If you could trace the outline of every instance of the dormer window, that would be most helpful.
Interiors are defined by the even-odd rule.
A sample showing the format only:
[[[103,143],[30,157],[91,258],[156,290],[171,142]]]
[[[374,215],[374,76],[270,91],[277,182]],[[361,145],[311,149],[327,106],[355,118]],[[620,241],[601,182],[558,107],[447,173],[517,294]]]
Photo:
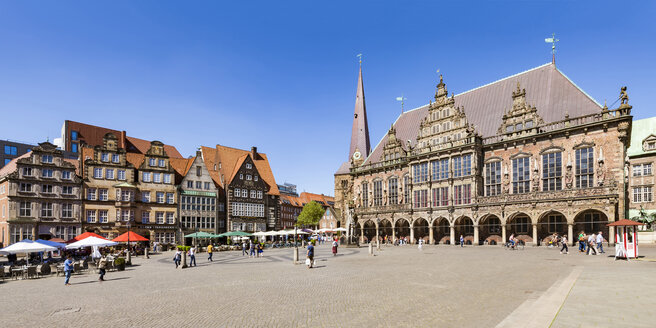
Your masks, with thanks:
[[[109,154],[107,153],[102,153],[101,156],[101,161],[104,162],[108,162],[109,160]]]
[[[159,159],[158,164],[159,167],[163,167],[167,166],[164,164],[166,164],[164,159]]]
[[[112,162],[115,163],[119,163],[119,155],[117,154],[112,154]]]
[[[252,164],[248,163],[246,165],[247,170],[248,169],[252,169]]]
[[[42,163],[52,163],[53,161],[53,156],[51,155],[42,155],[41,160]]]
[[[156,159],[152,158],[150,158],[149,161],[149,166],[156,166]]]

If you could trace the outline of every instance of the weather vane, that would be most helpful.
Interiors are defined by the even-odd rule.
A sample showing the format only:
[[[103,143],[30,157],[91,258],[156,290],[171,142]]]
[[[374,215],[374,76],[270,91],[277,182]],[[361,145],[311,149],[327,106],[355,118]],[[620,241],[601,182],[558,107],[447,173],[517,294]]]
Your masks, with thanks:
[[[355,56],[359,58],[359,63],[361,67],[362,61],[362,56],[364,56],[360,53],[357,55]]]
[[[404,111],[404,101],[408,99],[407,98],[403,97],[403,93],[402,96],[398,97],[396,97],[396,101],[400,101],[401,103],[402,114]]]
[[[560,40],[555,38],[555,33],[552,33],[552,37],[550,38],[545,38],[545,42],[548,43],[552,43],[552,64],[555,64],[555,58],[556,46],[556,42],[560,41]]]

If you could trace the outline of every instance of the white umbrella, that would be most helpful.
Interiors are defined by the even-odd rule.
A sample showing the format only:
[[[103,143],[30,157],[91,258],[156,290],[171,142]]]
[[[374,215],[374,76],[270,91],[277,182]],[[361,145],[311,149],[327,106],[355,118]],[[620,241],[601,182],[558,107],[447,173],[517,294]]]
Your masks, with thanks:
[[[266,236],[266,232],[258,231],[260,232],[257,232],[253,233],[253,236]]]
[[[117,245],[119,243],[91,236],[81,240],[68,245],[67,245],[66,249],[76,249],[86,247],[94,247],[92,246],[104,247]]]
[[[332,229],[332,231],[337,231],[335,232],[339,231],[343,232],[347,232],[347,229],[345,228],[339,227],[341,228]]]
[[[43,244],[39,243],[22,241],[13,244],[0,250],[2,252],[10,254],[23,253],[43,252],[52,251],[56,251],[57,248]]]
[[[268,232],[267,232],[263,235],[268,236],[274,236],[279,234],[275,231],[270,231]]]

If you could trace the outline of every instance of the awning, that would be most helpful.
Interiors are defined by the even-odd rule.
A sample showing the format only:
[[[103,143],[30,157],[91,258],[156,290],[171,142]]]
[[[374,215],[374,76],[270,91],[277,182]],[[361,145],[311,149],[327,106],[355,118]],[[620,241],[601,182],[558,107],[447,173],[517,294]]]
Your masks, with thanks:
[[[241,231],[231,231],[219,235],[219,236],[224,237],[241,236],[251,236],[252,234]]]
[[[65,248],[66,246],[66,244],[49,240],[45,240],[39,239],[34,242],[54,247],[61,249]]]
[[[127,241],[132,242],[144,241],[148,241],[150,240],[132,231],[129,231],[113,239],[112,241],[117,242],[129,242]]]
[[[203,196],[214,197],[216,197],[216,193],[212,192],[197,191],[183,190],[181,191],[181,195]]]
[[[190,238],[212,238],[213,236],[212,234],[205,232],[201,231],[199,232],[198,232],[186,235],[183,237]]]

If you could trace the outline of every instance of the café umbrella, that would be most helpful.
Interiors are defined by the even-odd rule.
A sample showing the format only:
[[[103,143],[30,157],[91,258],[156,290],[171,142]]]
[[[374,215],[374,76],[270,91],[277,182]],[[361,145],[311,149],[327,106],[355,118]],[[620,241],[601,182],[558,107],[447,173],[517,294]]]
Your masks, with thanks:
[[[32,241],[26,238],[25,240],[15,243],[4,248],[0,250],[2,252],[10,254],[23,253],[43,252],[50,251],[57,251],[57,248],[55,247]]]
[[[108,241],[110,240],[95,237],[91,236],[93,237],[88,237],[79,241],[67,245],[66,249],[76,249],[80,248],[97,246],[98,247],[105,247],[117,245],[119,243],[112,241]]]
[[[148,241],[150,240],[138,234],[131,231],[129,231],[113,239],[112,241],[117,242],[135,242],[144,241]]]

